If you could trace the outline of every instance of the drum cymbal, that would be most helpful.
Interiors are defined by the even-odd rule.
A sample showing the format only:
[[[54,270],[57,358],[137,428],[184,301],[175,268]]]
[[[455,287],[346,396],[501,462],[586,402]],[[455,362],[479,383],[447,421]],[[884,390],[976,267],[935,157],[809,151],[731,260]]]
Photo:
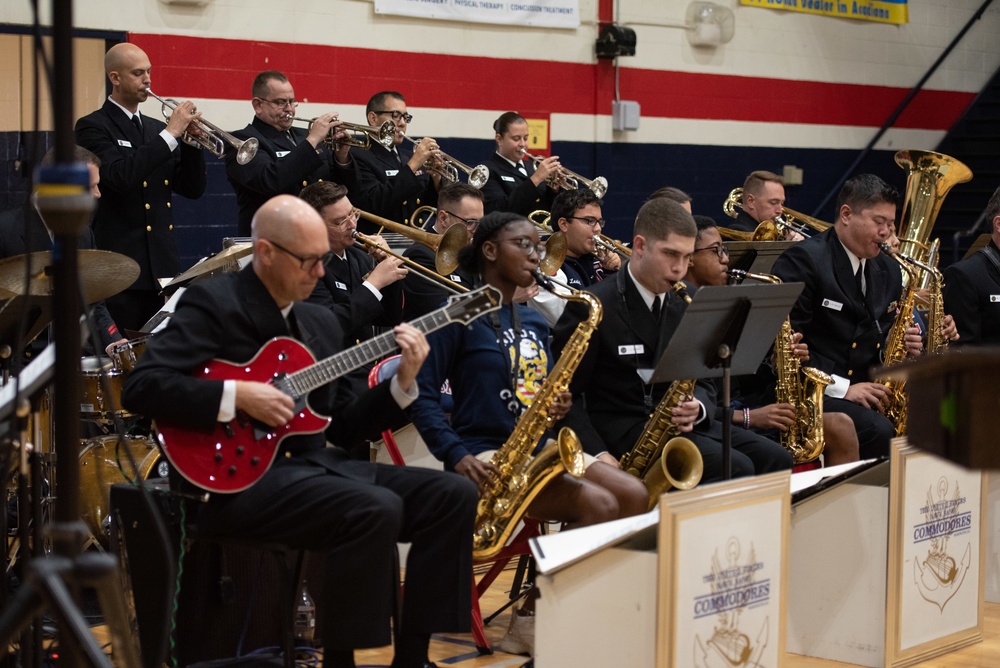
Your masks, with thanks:
[[[173,279],[163,287],[163,293],[169,294],[173,292],[198,278],[205,278],[221,271],[226,271],[229,265],[234,265],[242,258],[251,254],[253,250],[252,243],[240,243],[232,246],[210,257],[204,259]]]
[[[103,250],[86,249],[78,251],[78,263],[81,286],[85,301],[90,304],[116,294],[132,285],[139,276],[139,266],[135,261],[125,255]],[[45,251],[7,258],[0,261],[0,294],[6,292],[15,295],[50,296],[53,289],[52,252]],[[25,285],[25,258],[30,264],[30,277]]]

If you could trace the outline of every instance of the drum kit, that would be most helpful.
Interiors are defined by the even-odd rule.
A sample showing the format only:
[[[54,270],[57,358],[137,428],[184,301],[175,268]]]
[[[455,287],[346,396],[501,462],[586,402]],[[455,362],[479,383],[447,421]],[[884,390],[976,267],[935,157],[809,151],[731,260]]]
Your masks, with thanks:
[[[89,435],[80,441],[80,515],[91,534],[90,544],[103,548],[108,547],[110,524],[110,491],[112,484],[168,477],[169,467],[150,435],[148,424],[122,407],[121,396],[126,379],[141,358],[153,334],[145,334],[120,341],[108,351],[108,356],[84,357],[81,361],[80,432]],[[40,252],[0,260],[0,341],[17,341],[19,331],[23,332],[18,350],[24,350],[51,322],[51,252]],[[39,498],[43,524],[51,515],[57,491],[52,385],[36,391],[19,440],[38,456],[41,482],[35,480],[34,489]],[[128,257],[108,251],[79,250],[81,294],[88,304],[100,301],[129,287],[139,275],[138,265]],[[7,498],[3,499],[8,518],[8,565],[16,561],[17,524],[31,515],[18,512],[18,487],[29,483],[30,476],[20,457],[13,457],[10,466],[5,469]],[[251,252],[250,244],[241,244],[203,261],[172,281],[172,289],[234,267],[234,263]],[[13,394],[6,372],[0,380],[0,403],[6,402]]]

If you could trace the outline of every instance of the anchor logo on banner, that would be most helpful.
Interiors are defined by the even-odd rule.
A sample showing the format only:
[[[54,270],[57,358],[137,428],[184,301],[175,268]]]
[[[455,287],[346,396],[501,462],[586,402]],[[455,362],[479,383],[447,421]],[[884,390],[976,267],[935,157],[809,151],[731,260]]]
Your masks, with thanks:
[[[921,561],[919,557],[914,559],[914,581],[922,598],[938,606],[942,612],[947,603],[960,589],[971,564],[971,544],[967,542],[960,563],[948,552],[949,541],[957,534],[968,533],[971,523],[971,511],[959,512],[966,501],[960,494],[959,486],[955,483],[953,495],[948,499],[949,483],[944,476],[937,481],[937,500],[935,500],[933,487],[928,489],[926,508],[922,509],[925,519],[924,523],[914,528],[914,543],[927,542],[929,546],[926,558]]]
[[[764,564],[757,562],[752,542],[745,564],[739,565],[742,548],[737,537],[729,537],[725,550],[726,567],[721,566],[718,549],[712,555],[712,574],[704,579],[711,583],[711,594],[699,597],[695,607],[696,617],[714,613],[717,619],[712,635],[704,643],[700,635],[695,635],[694,660],[696,668],[730,668],[734,667],[761,668],[760,660],[767,645],[769,628],[769,617],[764,617],[760,630],[753,640],[741,629],[740,616],[746,609],[766,604],[769,598],[770,580],[756,580],[755,574]]]

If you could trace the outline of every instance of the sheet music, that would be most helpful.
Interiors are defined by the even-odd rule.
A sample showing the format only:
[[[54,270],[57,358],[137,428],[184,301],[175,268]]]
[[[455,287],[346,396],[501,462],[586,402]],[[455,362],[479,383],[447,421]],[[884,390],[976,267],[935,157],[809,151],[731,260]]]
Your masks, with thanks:
[[[795,473],[791,476],[790,485],[790,490],[792,494],[816,485],[825,479],[830,478],[851,471],[851,470],[869,464],[875,460],[869,459],[839,465]]]
[[[571,565],[589,555],[618,543],[643,530],[659,523],[659,507],[645,514],[572,530],[560,532],[531,539],[531,547],[539,573],[549,574]]]

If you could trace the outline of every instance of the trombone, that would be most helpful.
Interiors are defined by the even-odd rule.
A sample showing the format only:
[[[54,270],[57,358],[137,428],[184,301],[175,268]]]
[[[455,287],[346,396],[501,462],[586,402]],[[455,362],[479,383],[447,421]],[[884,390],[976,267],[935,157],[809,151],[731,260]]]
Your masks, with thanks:
[[[632,254],[632,250],[622,242],[611,238],[602,234],[598,234],[593,236],[595,245],[608,252],[614,252],[626,258],[630,258]],[[527,217],[529,221],[533,223],[539,231],[549,234],[554,234],[553,228],[550,225],[551,213],[545,210],[540,209],[531,212]]]
[[[464,172],[468,178],[468,184],[477,189],[483,188],[489,178],[489,169],[483,164],[470,167],[438,149],[437,154],[444,163],[441,167],[427,168],[439,173],[444,179],[453,182],[459,182],[458,171]],[[403,137],[416,146],[420,140],[416,140],[404,134]]]
[[[364,219],[427,246],[436,251],[435,266],[439,278],[456,270],[458,266],[458,254],[460,249],[468,243],[468,235],[464,226],[453,226],[444,234],[438,234],[414,228],[407,224],[399,223],[365,211],[357,209],[359,216]],[[401,258],[409,267],[412,261],[407,258]],[[371,239],[365,235],[359,235],[359,239],[364,238]],[[424,270],[431,271],[425,267],[419,265]]]
[[[258,140],[252,137],[245,140],[241,140],[201,117],[197,122],[199,127],[206,136],[200,137],[191,135],[185,130],[180,139],[189,145],[207,150],[217,157],[225,157],[225,143],[237,149],[237,164],[244,165],[252,160],[256,154],[258,147]],[[165,118],[169,118],[168,110],[173,111],[179,104],[174,98],[162,98],[154,93],[149,87],[145,89],[147,95],[161,102],[161,112]]]
[[[374,239],[355,230],[352,235],[356,242],[367,248],[379,250],[398,259],[410,269],[417,271],[416,275],[424,279],[437,284],[447,290],[456,294],[469,292],[470,288],[463,286],[436,272],[416,262],[378,244]],[[440,266],[442,252],[438,250],[436,257],[436,264]],[[465,235],[463,230],[462,238],[464,244]],[[433,235],[437,237],[446,235]]]
[[[588,179],[563,167],[560,167],[560,172],[563,177],[562,181],[559,187],[566,190],[575,190],[579,188],[581,183],[589,189],[599,198],[603,198],[608,189],[608,180],[602,176],[598,176],[593,179]],[[523,157],[531,160],[535,166],[546,158],[530,154],[525,151]],[[551,185],[556,185],[555,179]]]
[[[721,235],[726,238],[743,241],[781,241],[786,230],[790,230],[796,232],[804,237],[811,237],[814,230],[822,232],[829,228],[831,224],[783,206],[781,215],[772,220],[766,220],[760,223],[753,232],[749,232],[722,227],[718,228]],[[726,215],[735,219],[738,215],[736,207],[742,208],[743,200],[743,189],[738,187],[733,189],[729,194],[723,204],[723,210]]]
[[[387,149],[391,148],[394,142],[395,134],[395,125],[390,119],[378,127],[341,121],[339,126],[331,129],[323,141],[332,151],[336,150],[337,146],[342,145],[357,147],[363,149],[370,149],[372,138]],[[285,114],[288,120],[308,123],[309,128],[314,123],[315,117],[311,119],[296,117],[291,114]],[[358,134],[349,136],[345,139],[335,140],[334,136],[341,128]]]

